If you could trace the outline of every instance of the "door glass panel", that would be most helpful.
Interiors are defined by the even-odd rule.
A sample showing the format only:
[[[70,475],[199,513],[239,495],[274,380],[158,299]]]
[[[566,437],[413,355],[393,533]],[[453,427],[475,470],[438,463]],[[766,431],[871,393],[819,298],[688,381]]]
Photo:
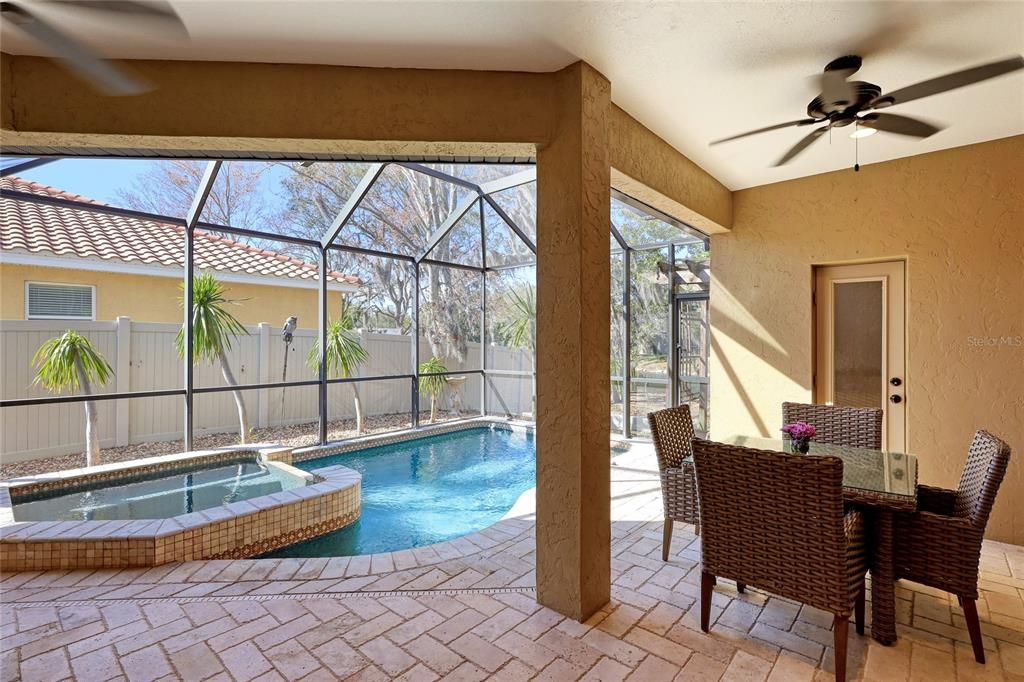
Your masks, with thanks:
[[[708,299],[678,300],[678,314],[679,334],[678,338],[679,360],[679,405],[689,404],[697,433],[703,437],[708,432],[708,365],[710,332],[708,314]]]
[[[883,346],[884,293],[882,280],[872,281],[833,283],[833,372],[833,402],[837,405],[879,408],[883,406]]]

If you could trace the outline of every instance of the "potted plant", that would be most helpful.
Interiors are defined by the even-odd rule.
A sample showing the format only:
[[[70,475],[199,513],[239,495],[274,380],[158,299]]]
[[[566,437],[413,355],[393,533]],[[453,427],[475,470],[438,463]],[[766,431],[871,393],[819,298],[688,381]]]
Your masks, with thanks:
[[[809,452],[809,447],[810,441],[816,436],[816,430],[814,426],[806,422],[798,421],[799,422],[789,423],[784,425],[781,430],[790,445],[790,451],[794,452],[805,453]]]

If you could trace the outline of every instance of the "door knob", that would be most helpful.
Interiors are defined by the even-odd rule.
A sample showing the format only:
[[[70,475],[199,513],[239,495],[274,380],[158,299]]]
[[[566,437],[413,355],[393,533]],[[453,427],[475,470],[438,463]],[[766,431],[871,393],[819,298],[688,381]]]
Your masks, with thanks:
[[[902,400],[901,396],[897,395],[891,395],[889,398],[890,402],[897,404],[901,402],[902,402]]]
[[[902,380],[898,377],[892,377],[890,380],[890,384],[893,386],[899,386],[902,384]]]

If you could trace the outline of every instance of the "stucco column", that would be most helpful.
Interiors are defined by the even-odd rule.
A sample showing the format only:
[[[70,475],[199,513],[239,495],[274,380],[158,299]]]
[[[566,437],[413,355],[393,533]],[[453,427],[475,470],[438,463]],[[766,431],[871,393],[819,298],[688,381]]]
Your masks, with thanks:
[[[601,74],[582,62],[558,72],[557,103],[560,121],[550,144],[538,150],[537,249],[537,593],[539,602],[577,620],[585,620],[607,602],[610,596],[609,338],[610,306],[609,225],[610,217],[610,180],[607,121],[610,107],[610,84]]]

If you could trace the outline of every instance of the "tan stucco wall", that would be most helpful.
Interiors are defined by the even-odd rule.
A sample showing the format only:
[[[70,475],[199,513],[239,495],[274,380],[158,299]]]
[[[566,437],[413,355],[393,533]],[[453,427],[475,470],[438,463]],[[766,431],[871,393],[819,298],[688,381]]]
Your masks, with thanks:
[[[782,400],[810,401],[812,394],[812,265],[868,260],[907,259],[908,337],[906,384],[909,452],[920,456],[920,482],[955,487],[974,430],[984,427],[1008,441],[1015,451],[989,527],[989,537],[1024,544],[1024,465],[1024,344],[977,345],[976,339],[1024,337],[1024,135],[1011,138],[862,167],[859,173],[847,170],[735,192],[733,232],[713,237],[711,423],[712,435],[775,433],[779,426]]]
[[[555,73],[452,71],[271,64],[169,61],[132,61],[129,66],[157,87],[143,95],[127,98],[104,97],[48,59],[1,54],[0,140],[4,145],[117,149],[186,149],[406,155],[529,156],[552,140],[559,128],[561,108]],[[613,186],[712,233],[730,227],[731,195],[727,188],[624,111],[608,103],[609,153]]]
[[[0,263],[0,319],[10,320],[25,319],[25,281],[92,285],[96,287],[96,320],[112,320],[121,315],[140,322],[181,323],[182,317],[179,300],[181,280],[174,278],[20,265]],[[250,325],[266,322],[274,325],[281,324],[289,315],[298,315],[300,327],[317,327],[317,290],[300,288],[224,282],[228,298],[239,302],[229,309],[243,324]],[[342,293],[328,292],[330,312],[340,310]]]

